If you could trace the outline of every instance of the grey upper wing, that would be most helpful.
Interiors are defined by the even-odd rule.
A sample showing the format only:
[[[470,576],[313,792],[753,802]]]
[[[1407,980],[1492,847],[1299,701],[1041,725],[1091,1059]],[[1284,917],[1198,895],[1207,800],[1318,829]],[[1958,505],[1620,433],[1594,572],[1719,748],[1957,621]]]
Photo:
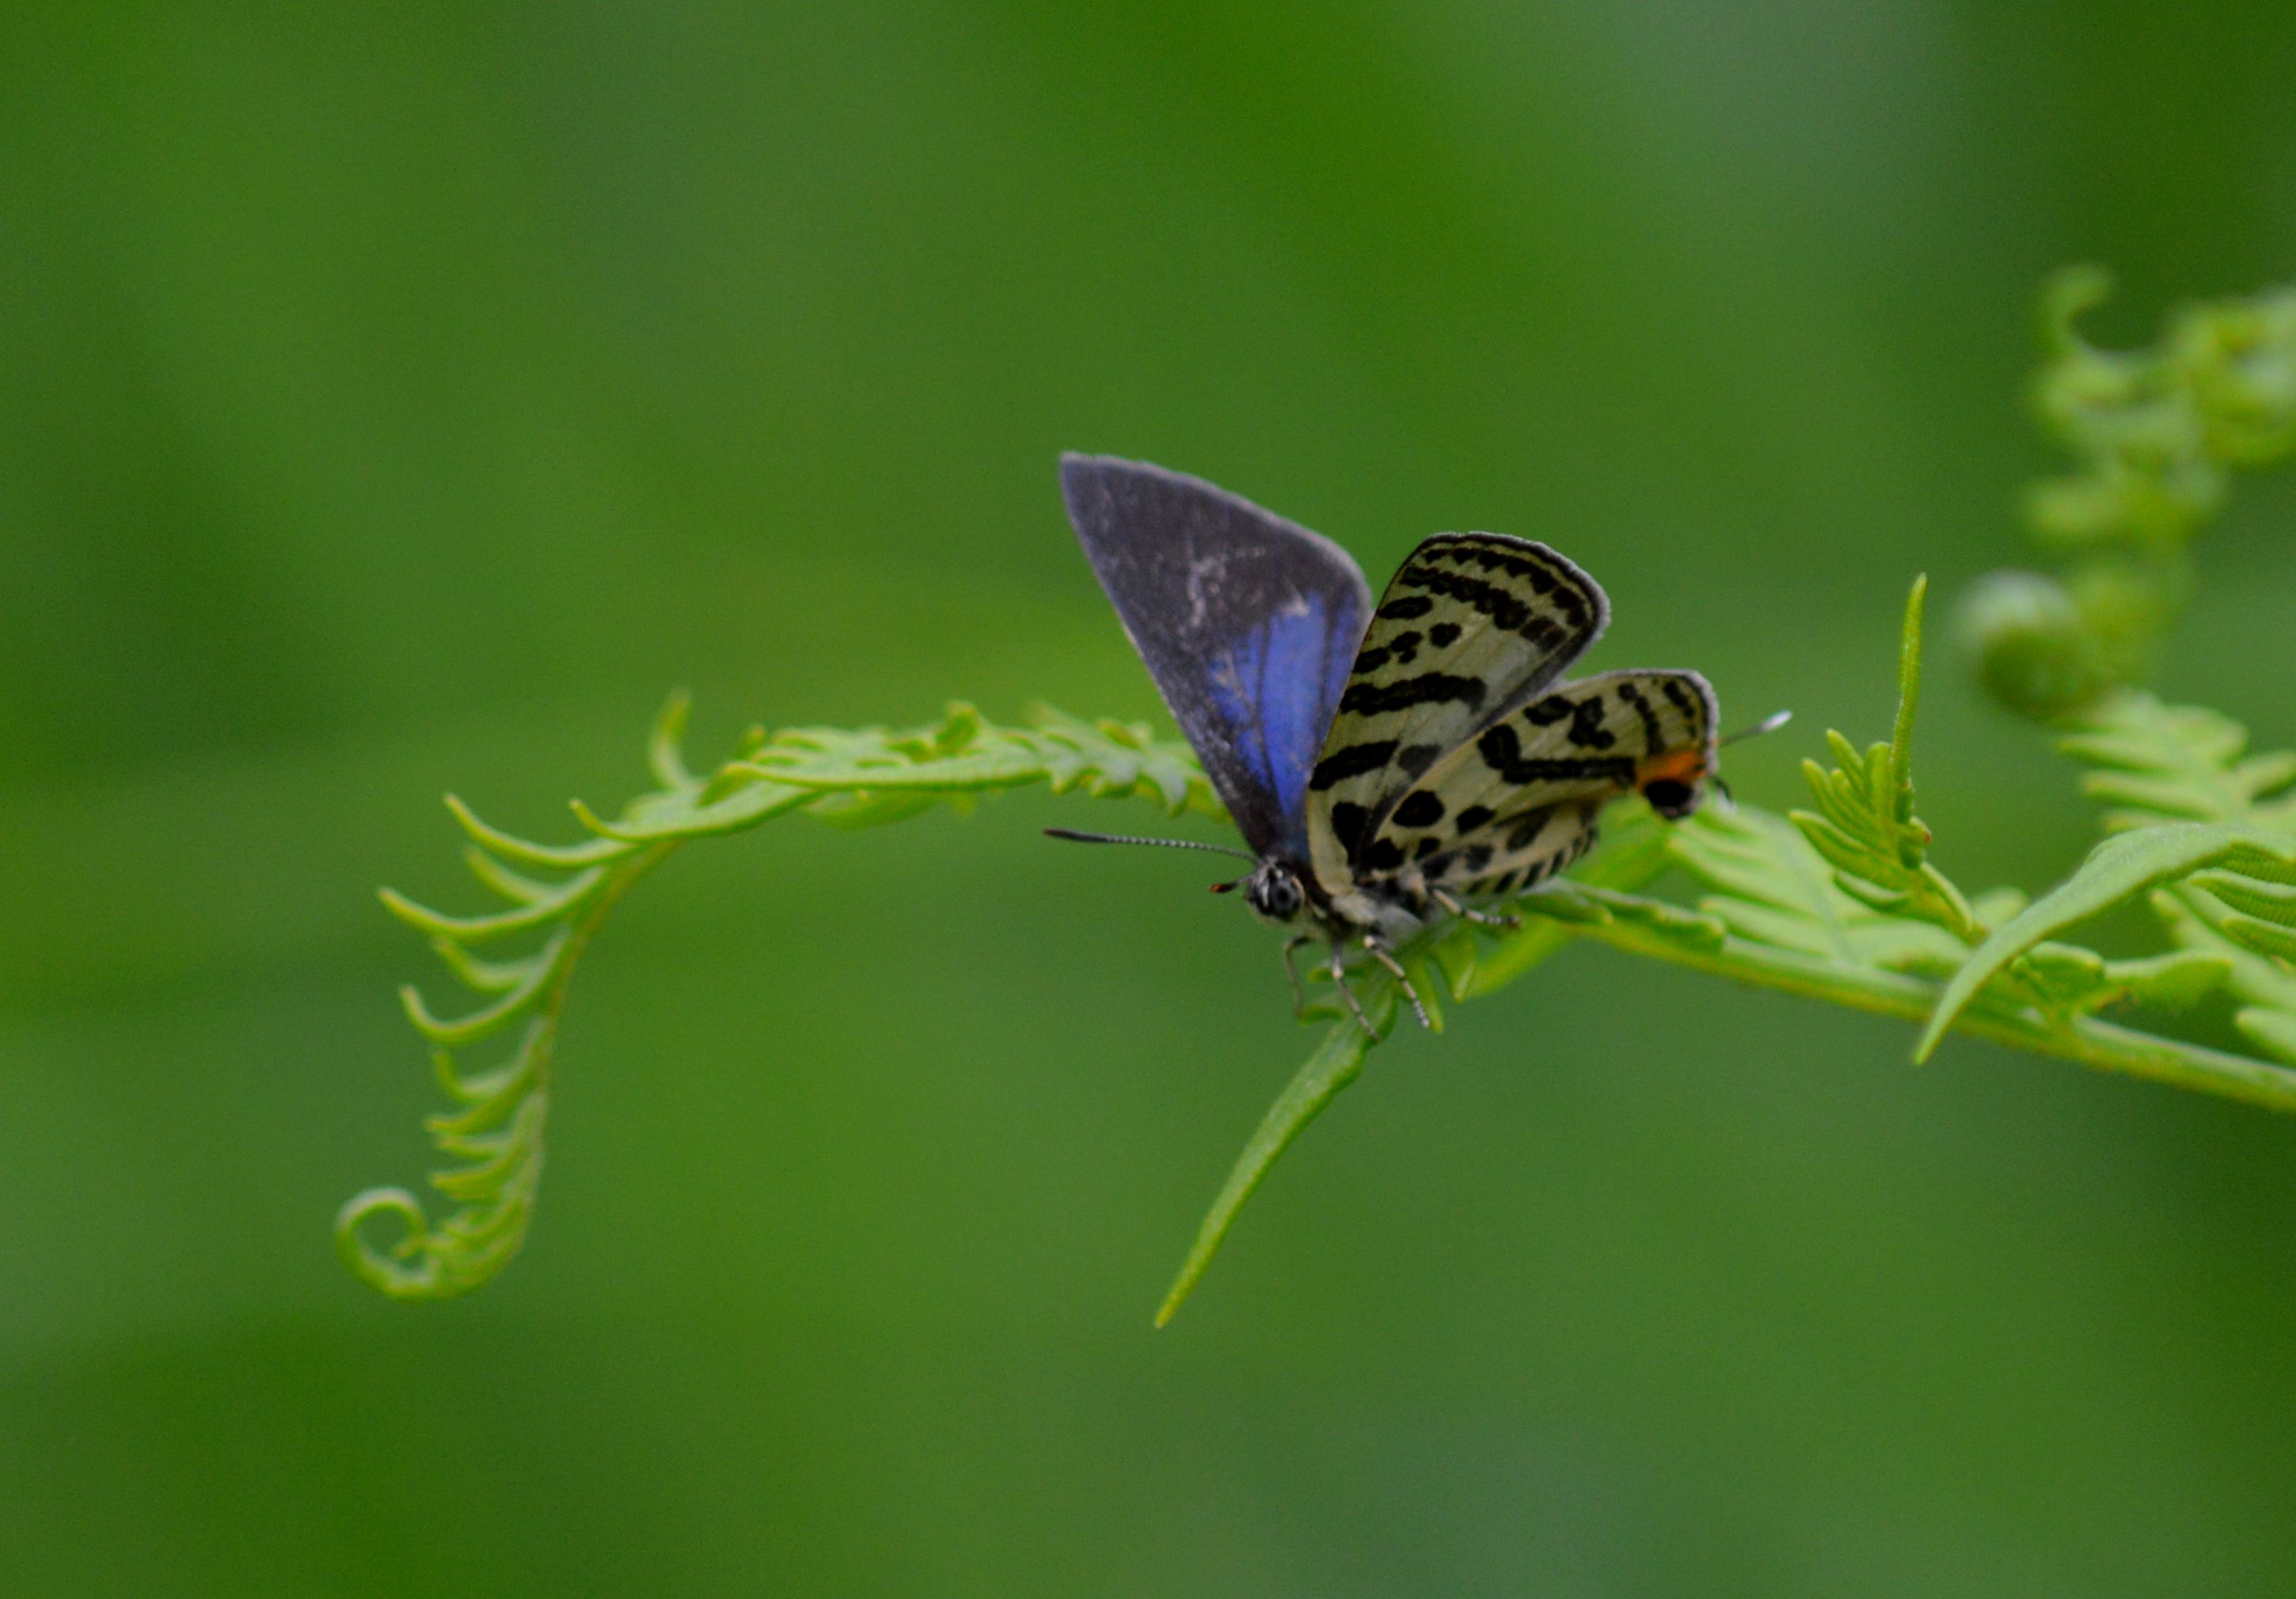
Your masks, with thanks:
[[[1066,504],[1084,550],[1169,709],[1252,849],[1304,853],[1307,786],[1371,612],[1371,592],[1356,562],[1332,541],[1202,480],[1143,463],[1068,454],[1061,463]]]

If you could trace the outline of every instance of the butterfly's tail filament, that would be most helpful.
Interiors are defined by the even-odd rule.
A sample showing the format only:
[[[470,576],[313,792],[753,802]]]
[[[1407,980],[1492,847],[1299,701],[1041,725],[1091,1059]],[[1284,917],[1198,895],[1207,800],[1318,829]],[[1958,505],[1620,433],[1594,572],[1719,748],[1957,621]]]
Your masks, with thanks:
[[[1753,725],[1718,739],[1718,746],[1725,746],[1771,733],[1785,726],[1792,720],[1793,713],[1791,709],[1780,709]]]

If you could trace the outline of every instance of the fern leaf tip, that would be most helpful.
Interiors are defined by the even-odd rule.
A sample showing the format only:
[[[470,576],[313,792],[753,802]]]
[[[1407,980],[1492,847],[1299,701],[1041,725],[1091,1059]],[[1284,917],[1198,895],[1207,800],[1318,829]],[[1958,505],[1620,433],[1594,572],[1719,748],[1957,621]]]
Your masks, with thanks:
[[[404,1300],[439,1297],[441,1280],[436,1259],[428,1249],[434,1234],[416,1196],[400,1187],[374,1187],[352,1195],[337,1212],[333,1230],[338,1253],[347,1268],[370,1286],[393,1299]],[[365,1226],[371,1218],[386,1213],[396,1215],[405,1222],[405,1236],[386,1249],[379,1249],[365,1237]],[[420,1256],[421,1264],[409,1265]]]
[[[571,813],[581,826],[601,838],[627,841],[613,824],[610,824],[601,817],[584,801],[574,798],[568,802]]]

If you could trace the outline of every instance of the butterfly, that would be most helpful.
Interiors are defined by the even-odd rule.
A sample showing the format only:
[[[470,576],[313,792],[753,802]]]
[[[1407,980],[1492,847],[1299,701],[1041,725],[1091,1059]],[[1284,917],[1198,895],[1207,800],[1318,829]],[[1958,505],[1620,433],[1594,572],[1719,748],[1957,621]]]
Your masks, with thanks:
[[[1566,869],[1594,847],[1603,808],[1632,791],[1670,821],[1696,810],[1716,770],[1718,701],[1696,671],[1633,669],[1558,681],[1608,626],[1609,601],[1592,577],[1537,541],[1493,533],[1440,534],[1423,541],[1391,578],[1375,607],[1358,564],[1335,543],[1208,482],[1140,462],[1070,454],[1061,463],[1066,506],[1084,551],[1163,699],[1242,833],[1246,849],[1047,830],[1077,841],[1160,843],[1244,856],[1253,870],[1214,891],[1237,889],[1260,918],[1299,930],[1283,951],[1297,999],[1302,995],[1293,952],[1320,938],[1329,946],[1329,972],[1359,1023],[1372,1026],[1345,979],[1345,955],[1358,947],[1394,976],[1423,1026],[1429,1017],[1394,951],[1414,931],[1446,915],[1513,926],[1482,906],[1510,901]]]

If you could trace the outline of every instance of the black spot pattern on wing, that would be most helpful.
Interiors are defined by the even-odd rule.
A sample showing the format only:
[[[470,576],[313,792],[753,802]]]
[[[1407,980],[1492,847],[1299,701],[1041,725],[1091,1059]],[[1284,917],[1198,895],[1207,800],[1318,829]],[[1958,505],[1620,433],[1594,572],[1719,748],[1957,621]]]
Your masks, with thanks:
[[[1360,865],[1365,872],[1376,874],[1392,872],[1405,865],[1406,857],[1401,848],[1391,839],[1381,838],[1362,852]]]
[[[1575,637],[1579,650],[1599,631],[1607,610],[1590,579],[1543,545],[1486,535],[1445,536],[1424,543],[1397,578],[1397,586],[1468,604],[1499,627],[1517,633],[1541,649],[1558,649]],[[1407,597],[1384,602],[1380,614],[1401,619],[1406,612],[1390,608],[1408,603]],[[1533,597],[1527,603],[1521,591],[1527,587]],[[1559,627],[1549,614],[1561,618]]]
[[[1496,898],[1528,891],[1562,872],[1583,858],[1600,839],[1597,825],[1590,823],[1559,849],[1521,867],[1466,885],[1466,893],[1472,898]]]
[[[1462,572],[1430,570],[1414,578],[1416,586],[1444,598],[1459,602],[1485,615],[1496,627],[1518,635],[1545,652],[1562,650],[1570,635],[1543,613],[1533,609],[1505,586]],[[1573,610],[1583,611],[1577,594],[1568,595]]]
[[[1445,804],[1436,794],[1426,791],[1417,791],[1407,796],[1392,812],[1392,822],[1406,828],[1427,829],[1440,822],[1446,813]]]
[[[1510,854],[1529,849],[1545,829],[1554,815],[1553,808],[1546,808],[1530,813],[1513,821],[1505,840],[1505,848]]]
[[[1359,678],[1393,665],[1409,666],[1416,660],[1420,647],[1427,639],[1419,632],[1407,630],[1392,637],[1384,645],[1365,649],[1356,658],[1350,668],[1350,677]]]
[[[1536,699],[1600,635],[1608,615],[1600,586],[1565,558],[1533,541],[1490,534],[1439,535],[1423,542],[1390,579],[1360,646],[1311,782],[1307,810],[1312,864],[1329,891],[1337,893],[1371,867],[1362,856],[1391,822],[1390,810],[1422,783],[1442,795],[1447,812],[1464,805],[1437,776],[1483,727]],[[1341,852],[1331,810],[1342,803],[1361,807],[1370,816],[1355,855]],[[1397,820],[1398,845],[1406,859],[1417,859],[1418,829]],[[1373,768],[1365,751],[1384,746],[1392,750],[1390,765]],[[1606,733],[1599,709],[1590,714],[1592,734]]]
[[[1616,742],[1616,737],[1603,724],[1604,709],[1602,697],[1598,693],[1580,701],[1574,706],[1568,737],[1578,747],[1607,750]]]
[[[1696,792],[1690,784],[1675,778],[1660,778],[1648,783],[1643,790],[1645,800],[1661,816],[1675,817],[1687,812]]]
[[[1378,890],[1394,899],[1421,886],[1471,899],[1510,897],[1536,887],[1585,857],[1603,807],[1638,786],[1660,815],[1677,819],[1697,808],[1703,774],[1711,770],[1715,712],[1711,690],[1695,673],[1633,670],[1597,675],[1537,697],[1447,753],[1394,800],[1383,821],[1376,811],[1366,849],[1392,836],[1410,858],[1411,866]],[[1414,831],[1406,819],[1419,816],[1423,798],[1439,801],[1447,814],[1439,830]],[[1445,847],[1429,851],[1423,839],[1442,836]],[[1671,758],[1677,763],[1653,767],[1656,758]]]
[[[1521,865],[1512,865],[1487,876],[1478,876],[1481,863],[1469,864],[1463,850],[1460,864],[1467,880],[1460,890],[1469,898],[1496,898],[1526,892],[1554,877],[1582,859],[1599,840],[1598,827],[1590,821],[1550,853]]]
[[[1669,701],[1687,724],[1697,726],[1702,722],[1702,708],[1681,677],[1677,675],[1669,675],[1660,679],[1660,688]]]
[[[1582,807],[1543,806],[1496,819],[1487,807],[1471,807],[1458,813],[1456,832],[1443,824],[1452,820],[1442,797],[1431,790],[1413,790],[1385,818],[1374,836],[1361,838],[1349,860],[1355,880],[1396,903],[1407,905],[1424,885],[1444,885],[1478,898],[1496,895],[1538,881],[1554,869],[1554,858],[1577,859],[1578,832],[1589,817]]]
[[[1332,823],[1335,835],[1349,860],[1355,860],[1361,847],[1365,828],[1370,819],[1369,813],[1362,807],[1343,802],[1332,808]]]
[[[1663,747],[1665,735],[1656,709],[1640,688],[1631,682],[1622,682],[1617,691],[1620,701],[1635,712],[1642,728],[1644,740],[1644,756],[1648,757],[1659,753]],[[1681,693],[1679,685],[1669,681],[1667,685]]]

